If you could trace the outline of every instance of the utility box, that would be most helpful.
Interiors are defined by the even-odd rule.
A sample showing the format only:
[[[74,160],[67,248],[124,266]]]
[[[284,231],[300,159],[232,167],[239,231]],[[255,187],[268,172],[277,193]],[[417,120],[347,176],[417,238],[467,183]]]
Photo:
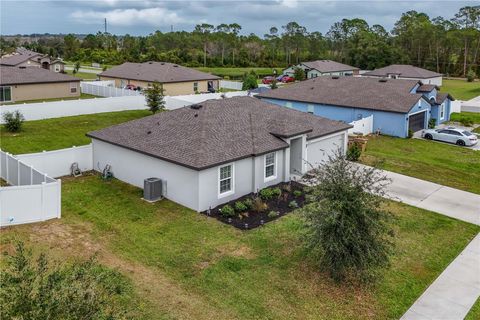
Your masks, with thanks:
[[[154,202],[158,200],[162,199],[163,193],[163,183],[161,179],[152,177],[153,178],[148,178],[144,180],[144,197],[143,195],[144,200],[151,202]]]

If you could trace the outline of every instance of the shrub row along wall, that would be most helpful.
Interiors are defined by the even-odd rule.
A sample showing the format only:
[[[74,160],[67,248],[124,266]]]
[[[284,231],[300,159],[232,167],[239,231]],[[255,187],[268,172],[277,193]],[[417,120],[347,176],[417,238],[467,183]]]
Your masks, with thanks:
[[[4,187],[0,187],[0,227],[43,221],[54,218],[60,218],[61,214],[61,181],[54,179],[23,162],[11,155],[0,150],[0,177],[7,182],[9,186]]]

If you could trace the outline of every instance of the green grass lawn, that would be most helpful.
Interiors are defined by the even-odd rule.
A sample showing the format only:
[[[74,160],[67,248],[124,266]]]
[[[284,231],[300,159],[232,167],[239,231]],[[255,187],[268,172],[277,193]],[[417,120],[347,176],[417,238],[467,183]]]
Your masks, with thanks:
[[[370,137],[367,144],[365,153],[361,156],[361,162],[371,165],[378,161],[382,162],[381,167],[384,169],[455,188],[475,193],[480,194],[480,152],[456,146],[438,142],[428,141],[417,139],[405,139],[382,136]]]
[[[84,80],[96,80],[97,78],[97,74],[94,73],[78,72],[75,74],[74,75],[72,70],[66,70],[67,74],[71,75]]]
[[[273,68],[259,68],[255,67],[241,68],[233,68],[211,67],[198,67],[197,70],[204,72],[211,73],[218,76],[223,78],[228,77],[232,79],[240,79],[244,73],[254,70],[257,74],[259,78],[263,78],[264,76],[273,75]],[[277,74],[281,74],[283,68],[274,68],[277,70]]]
[[[73,145],[78,146],[90,143],[90,139],[84,135],[88,132],[142,117],[152,114],[147,110],[136,110],[130,111],[103,113],[50,119],[24,122],[21,133],[10,133],[5,130],[4,126],[0,126],[0,148],[5,151],[15,154],[38,152],[71,147]]]
[[[463,101],[469,100],[478,96],[480,96],[480,81],[470,82],[465,81],[467,80],[451,79],[443,79],[443,84],[440,91],[443,92],[450,93],[455,99],[460,100],[465,100]]]
[[[463,112],[459,113],[452,113],[450,117],[450,120],[453,121],[460,122],[465,119],[470,121],[476,124],[480,124],[480,113],[470,112]]]
[[[118,269],[132,280],[137,295],[150,314],[144,314],[143,318],[229,319],[398,319],[479,231],[479,227],[430,212],[394,202],[388,202],[387,206],[395,216],[393,224],[396,234],[396,247],[390,267],[383,272],[383,277],[375,287],[336,285],[319,271],[301,242],[301,220],[296,212],[260,228],[249,231],[240,231],[166,200],[151,204],[141,200],[142,190],[116,180],[104,182],[97,175],[78,178],[64,178],[62,185],[62,219],[43,223],[10,228],[2,231],[2,253],[14,239],[22,239],[39,250],[43,250],[60,259],[85,258],[97,251],[101,263]]]
[[[81,93],[80,96],[76,97],[72,97],[54,98],[46,99],[26,100],[18,101],[11,103],[5,103],[5,105],[23,104],[26,103],[36,103],[47,102],[58,101],[71,100],[86,99],[99,98],[103,98],[94,95],[83,93]]]
[[[465,320],[476,320],[480,319],[480,298],[478,298],[474,304],[470,311],[465,318]]]

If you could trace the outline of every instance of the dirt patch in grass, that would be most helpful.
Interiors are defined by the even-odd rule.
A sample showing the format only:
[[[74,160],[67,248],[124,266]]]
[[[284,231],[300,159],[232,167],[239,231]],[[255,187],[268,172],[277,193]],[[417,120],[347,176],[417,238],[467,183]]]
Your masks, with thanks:
[[[173,282],[158,270],[143,265],[139,263],[124,259],[108,250],[104,245],[107,239],[95,239],[90,235],[91,227],[87,224],[66,224],[59,220],[53,220],[44,223],[21,226],[30,243],[41,244],[54,257],[64,259],[68,256],[72,259],[86,259],[95,255],[100,263],[107,266],[118,270],[130,278],[133,282],[139,295],[151,304],[147,307],[154,310],[147,310],[147,318],[168,318],[172,317],[176,319],[223,319],[232,318],[232,316],[214,308],[207,307],[208,301],[182,288]],[[13,252],[13,241],[1,244],[1,252]],[[17,227],[2,229],[2,237],[6,237],[8,233],[15,233]],[[238,252],[244,252],[240,247]]]

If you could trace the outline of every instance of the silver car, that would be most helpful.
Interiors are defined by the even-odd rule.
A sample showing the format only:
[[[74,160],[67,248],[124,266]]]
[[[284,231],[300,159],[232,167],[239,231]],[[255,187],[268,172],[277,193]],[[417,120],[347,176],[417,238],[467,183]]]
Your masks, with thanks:
[[[456,144],[460,146],[471,146],[475,145],[478,141],[477,136],[471,132],[453,127],[445,127],[447,128],[422,130],[422,137],[429,140],[435,140],[452,143]]]

